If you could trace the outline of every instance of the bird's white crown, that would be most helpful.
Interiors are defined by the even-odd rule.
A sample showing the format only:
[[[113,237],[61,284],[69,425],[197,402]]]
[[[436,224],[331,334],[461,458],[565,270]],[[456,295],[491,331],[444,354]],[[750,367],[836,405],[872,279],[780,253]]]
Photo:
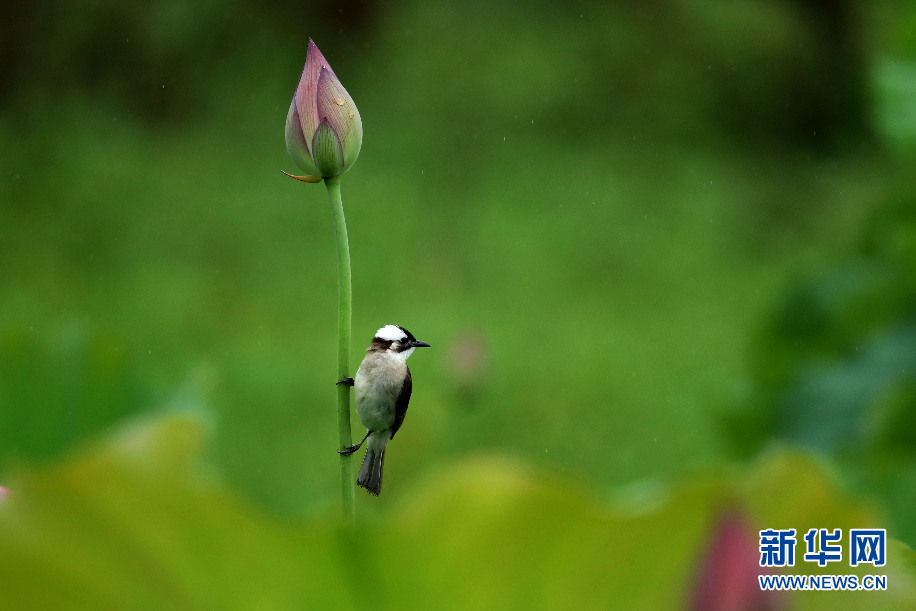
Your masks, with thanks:
[[[402,341],[408,337],[401,328],[395,325],[387,325],[377,330],[376,337],[383,340],[392,341]]]

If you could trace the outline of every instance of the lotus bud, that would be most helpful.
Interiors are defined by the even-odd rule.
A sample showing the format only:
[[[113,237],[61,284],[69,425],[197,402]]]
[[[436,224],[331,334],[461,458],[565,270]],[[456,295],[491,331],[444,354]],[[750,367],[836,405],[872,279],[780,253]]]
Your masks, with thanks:
[[[726,611],[736,609],[751,609],[765,611],[773,611],[787,608],[788,601],[781,597],[782,592],[761,590],[757,577],[765,571],[759,567],[759,547],[756,543],[756,531],[748,524],[743,512],[735,507],[720,512],[707,538],[710,542],[702,557],[697,577],[694,584],[690,609],[706,611]]]
[[[287,149],[294,163],[307,173],[303,176],[289,176],[308,182],[319,182],[323,179],[339,176],[350,168],[358,156],[362,141],[362,123],[357,107],[313,41],[310,38],[305,66],[291,104],[287,118],[285,133]]]

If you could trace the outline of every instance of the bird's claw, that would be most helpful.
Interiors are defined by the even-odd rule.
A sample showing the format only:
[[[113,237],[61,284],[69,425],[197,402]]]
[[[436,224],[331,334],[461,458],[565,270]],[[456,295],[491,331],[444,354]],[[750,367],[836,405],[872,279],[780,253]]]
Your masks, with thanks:
[[[350,377],[348,377],[336,382],[336,385],[354,386],[354,378]]]

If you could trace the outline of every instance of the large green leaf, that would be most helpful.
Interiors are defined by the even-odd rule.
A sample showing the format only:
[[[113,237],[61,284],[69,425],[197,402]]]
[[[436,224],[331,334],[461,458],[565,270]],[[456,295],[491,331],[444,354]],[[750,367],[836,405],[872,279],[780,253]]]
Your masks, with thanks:
[[[201,459],[202,430],[192,418],[173,418],[136,425],[104,444],[90,447],[59,465],[21,473],[7,484],[11,491],[0,503],[0,577],[3,608],[198,608],[202,609],[383,608],[573,608],[599,605],[631,609],[681,608],[688,604],[698,583],[714,566],[732,560],[706,554],[720,533],[720,515],[739,515],[747,528],[738,544],[756,554],[756,530],[766,528],[841,528],[882,527],[867,504],[841,496],[819,464],[790,452],[771,455],[752,468],[709,473],[678,483],[631,490],[614,501],[554,474],[546,474],[504,457],[476,457],[448,467],[434,480],[404,493],[352,528],[342,524],[335,513],[292,524],[266,515],[217,484]],[[886,568],[863,571],[833,566],[818,572],[888,574],[887,592],[816,592],[790,598],[800,608],[896,609],[916,605],[916,569],[911,551],[893,544]],[[739,578],[756,585],[756,566]]]

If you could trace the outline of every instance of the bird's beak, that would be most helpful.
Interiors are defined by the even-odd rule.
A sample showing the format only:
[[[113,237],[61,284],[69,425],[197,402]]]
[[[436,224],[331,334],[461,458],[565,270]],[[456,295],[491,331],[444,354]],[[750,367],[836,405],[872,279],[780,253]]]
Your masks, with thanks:
[[[412,343],[412,347],[430,347],[430,344],[426,342],[418,340],[414,340]]]

